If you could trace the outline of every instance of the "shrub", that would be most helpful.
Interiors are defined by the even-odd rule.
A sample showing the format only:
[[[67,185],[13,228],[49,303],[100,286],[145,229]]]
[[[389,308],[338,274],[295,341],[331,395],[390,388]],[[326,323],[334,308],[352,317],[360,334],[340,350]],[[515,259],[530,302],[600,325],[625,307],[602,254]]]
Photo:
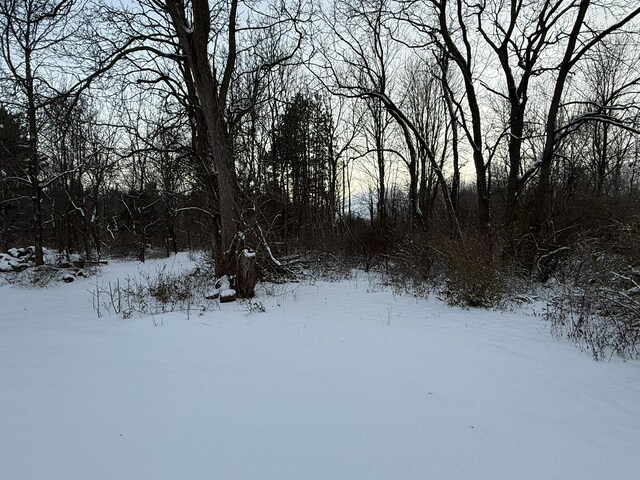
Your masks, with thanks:
[[[488,235],[469,231],[462,240],[444,240],[439,242],[439,249],[442,253],[446,266],[446,288],[445,292],[448,302],[452,305],[468,307],[495,308],[501,306],[506,297],[512,292],[512,288],[516,283],[507,281],[508,278],[514,277],[516,273],[513,269],[509,269],[500,256],[500,246],[494,238]]]
[[[511,295],[529,287],[525,277],[508,258],[502,256],[502,245],[492,236],[468,230],[463,239],[457,240],[444,236],[434,238],[418,237],[406,241],[391,254],[384,256],[379,262],[379,266],[385,275],[385,283],[398,291],[423,296],[434,290],[441,289],[449,304],[463,307],[496,308],[502,307]]]
[[[571,339],[598,360],[614,354],[626,358],[640,358],[640,269],[637,252],[629,245],[613,254],[618,239],[606,238],[607,247],[603,249],[603,238],[586,240],[575,246],[570,261],[565,264],[558,287],[551,297],[547,306],[546,317],[551,323],[554,334]],[[621,230],[620,236],[624,237],[626,232]]]
[[[151,274],[142,273],[135,277],[128,277],[122,281],[97,286],[93,294],[93,305],[99,317],[104,313],[115,314],[125,318],[131,317],[134,313],[145,314],[154,314],[180,311],[185,312],[189,315],[193,310],[201,312],[207,310],[211,304],[207,300],[207,295],[212,291],[215,280],[212,267],[200,266],[191,271],[178,273],[170,272],[165,265]]]
[[[442,272],[435,260],[436,252],[426,239],[417,238],[406,240],[391,253],[380,258],[376,267],[384,274],[384,284],[393,288],[396,293],[407,293],[418,296],[425,296],[434,289],[441,277]]]

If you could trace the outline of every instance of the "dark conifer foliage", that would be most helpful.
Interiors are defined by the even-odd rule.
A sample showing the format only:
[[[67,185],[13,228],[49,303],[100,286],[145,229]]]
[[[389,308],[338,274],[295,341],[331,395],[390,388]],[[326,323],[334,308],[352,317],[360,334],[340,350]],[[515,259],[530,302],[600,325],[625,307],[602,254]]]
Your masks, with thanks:
[[[25,170],[29,156],[27,135],[23,123],[19,117],[10,113],[4,106],[0,106],[0,245],[4,252],[12,247],[29,241],[28,233],[30,226],[29,188],[25,178]]]
[[[286,107],[272,133],[273,142],[266,158],[267,181],[264,190],[278,216],[278,235],[283,239],[301,238],[305,241],[310,241],[323,230],[330,229],[334,220],[331,216],[337,205],[335,178],[330,176],[330,169],[334,148],[331,134],[332,118],[320,99],[297,94]]]

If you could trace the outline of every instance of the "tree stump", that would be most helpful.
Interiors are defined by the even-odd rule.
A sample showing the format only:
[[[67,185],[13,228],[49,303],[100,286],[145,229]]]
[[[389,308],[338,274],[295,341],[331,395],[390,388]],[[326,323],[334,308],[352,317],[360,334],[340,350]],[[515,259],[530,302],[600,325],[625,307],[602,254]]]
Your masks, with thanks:
[[[236,300],[236,291],[232,289],[228,289],[223,291],[219,294],[220,303],[225,303],[232,302]]]
[[[257,282],[256,261],[256,252],[250,249],[245,247],[238,253],[237,262],[237,271],[235,281],[235,289],[239,298],[251,298],[255,296],[255,286]]]

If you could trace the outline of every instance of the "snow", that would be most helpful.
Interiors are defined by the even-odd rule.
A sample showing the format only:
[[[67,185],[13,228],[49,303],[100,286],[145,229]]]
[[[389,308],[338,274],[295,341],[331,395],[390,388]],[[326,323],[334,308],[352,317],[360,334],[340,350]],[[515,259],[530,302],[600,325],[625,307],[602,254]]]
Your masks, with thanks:
[[[236,299],[236,291],[233,289],[226,289],[222,291],[221,290],[219,297],[221,302],[226,302],[235,301]]]
[[[279,260],[275,258],[268,243],[265,238],[264,234],[260,226],[257,226],[263,246],[264,246],[267,254],[269,258],[275,266],[280,267],[282,266],[282,264]]]
[[[201,315],[179,313],[123,319],[113,316],[97,317],[91,304],[93,286],[159,267],[157,261],[144,264],[110,262],[99,276],[53,285],[41,291],[6,285],[0,287],[0,477],[13,480],[150,479],[432,479],[637,479],[640,469],[637,441],[640,430],[640,362],[595,362],[571,345],[553,338],[542,319],[520,312],[508,313],[450,308],[435,298],[418,299],[382,289],[367,274],[358,273],[349,281],[261,287],[255,300],[218,305]],[[183,255],[168,260],[171,271],[193,266]],[[250,308],[259,301],[266,313]]]
[[[16,268],[20,266],[20,262],[12,258],[0,257],[0,272],[13,272]]]

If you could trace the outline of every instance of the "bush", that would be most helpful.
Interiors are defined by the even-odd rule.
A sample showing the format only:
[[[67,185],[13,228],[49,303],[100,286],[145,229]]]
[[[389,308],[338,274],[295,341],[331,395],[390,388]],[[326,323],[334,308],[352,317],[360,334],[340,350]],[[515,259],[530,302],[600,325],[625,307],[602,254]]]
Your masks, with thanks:
[[[488,235],[473,232],[466,234],[464,240],[455,240],[441,241],[439,248],[443,255],[446,263],[446,288],[445,293],[449,304],[467,307],[494,308],[501,306],[509,294],[513,293],[511,287],[518,283],[508,282],[507,278],[513,277],[516,273],[504,264],[499,254],[500,247],[497,241]]]
[[[598,238],[582,242],[574,247],[574,253],[564,267],[560,284],[548,302],[546,315],[556,335],[566,337],[574,341],[598,360],[614,354],[626,358],[640,358],[640,267],[637,253],[628,245],[623,249],[615,249],[619,239],[606,238],[607,246],[603,248],[603,238]],[[626,231],[622,230],[618,233],[624,236]],[[621,253],[612,253],[616,250]]]
[[[397,294],[406,293],[418,296],[425,296],[436,287],[441,277],[442,272],[437,268],[433,257],[437,254],[429,243],[424,239],[415,238],[407,240],[397,247],[394,252],[380,257],[374,267],[384,275],[384,285],[392,287]]]
[[[391,254],[385,256],[378,261],[378,266],[385,275],[385,283],[398,291],[423,296],[434,290],[442,290],[449,304],[463,307],[494,308],[503,307],[508,299],[517,293],[529,288],[526,276],[509,261],[502,256],[502,245],[491,236],[471,231],[465,233],[464,239],[454,240],[449,237],[442,236],[431,239],[419,237],[406,241]]]

